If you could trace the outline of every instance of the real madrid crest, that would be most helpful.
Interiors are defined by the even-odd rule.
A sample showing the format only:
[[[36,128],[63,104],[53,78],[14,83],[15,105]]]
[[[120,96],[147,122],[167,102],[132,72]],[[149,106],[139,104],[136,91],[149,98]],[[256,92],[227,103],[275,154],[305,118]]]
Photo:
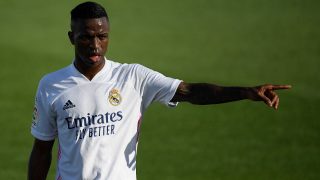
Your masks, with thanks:
[[[122,100],[121,96],[119,92],[120,91],[114,88],[109,92],[108,100],[109,99],[110,104],[114,106],[118,106],[121,102]]]

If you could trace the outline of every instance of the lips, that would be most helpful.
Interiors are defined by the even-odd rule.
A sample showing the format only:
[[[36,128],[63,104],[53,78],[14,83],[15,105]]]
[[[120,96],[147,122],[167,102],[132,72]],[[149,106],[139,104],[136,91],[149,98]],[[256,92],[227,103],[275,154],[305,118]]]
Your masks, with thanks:
[[[93,55],[95,56],[90,56],[89,59],[94,62],[98,62],[101,58],[101,56],[97,55]]]
[[[89,55],[89,59],[93,62],[98,62],[102,57],[103,56],[97,53],[94,53]]]

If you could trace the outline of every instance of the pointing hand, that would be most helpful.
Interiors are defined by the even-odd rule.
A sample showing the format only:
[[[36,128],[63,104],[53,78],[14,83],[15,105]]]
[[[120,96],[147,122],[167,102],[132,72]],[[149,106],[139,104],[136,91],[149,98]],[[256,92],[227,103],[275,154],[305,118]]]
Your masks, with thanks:
[[[267,84],[265,85],[257,86],[249,89],[247,96],[248,96],[248,99],[255,101],[263,101],[269,106],[275,108],[273,109],[278,109],[279,103],[279,99],[278,95],[273,91],[277,90],[286,89],[290,89],[291,87],[291,85],[275,85]]]

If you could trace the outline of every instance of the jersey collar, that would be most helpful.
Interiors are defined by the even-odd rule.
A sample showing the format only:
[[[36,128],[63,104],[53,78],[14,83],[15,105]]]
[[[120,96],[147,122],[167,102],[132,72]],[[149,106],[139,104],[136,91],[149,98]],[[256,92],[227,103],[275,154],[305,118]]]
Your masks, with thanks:
[[[111,62],[105,57],[104,57],[105,59],[105,63],[102,69],[95,75],[91,81],[85,76],[80,72],[78,70],[75,66],[74,64],[74,60],[71,66],[72,70],[73,71],[75,76],[79,78],[81,81],[92,82],[99,82],[104,80],[106,76],[110,73],[111,67]]]

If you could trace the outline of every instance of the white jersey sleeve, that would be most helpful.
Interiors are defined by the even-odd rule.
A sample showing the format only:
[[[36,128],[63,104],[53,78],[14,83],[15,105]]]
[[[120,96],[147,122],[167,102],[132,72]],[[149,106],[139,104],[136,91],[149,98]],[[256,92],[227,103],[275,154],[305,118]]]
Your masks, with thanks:
[[[146,109],[153,101],[157,101],[161,103],[171,107],[175,107],[177,104],[177,102],[170,102],[170,101],[173,97],[178,87],[181,82],[181,80],[175,79],[168,77],[167,77],[160,73],[138,64],[135,64],[133,70],[134,68],[135,82],[135,86],[136,90],[140,93],[140,95],[142,98],[142,105],[143,109]]]
[[[55,139],[57,135],[57,129],[55,120],[55,116],[52,110],[52,108],[49,102],[50,91],[49,93],[47,89],[48,88],[44,85],[45,83],[43,79],[39,84],[35,100],[35,104],[34,109],[31,130],[32,135],[37,139],[47,141]]]

